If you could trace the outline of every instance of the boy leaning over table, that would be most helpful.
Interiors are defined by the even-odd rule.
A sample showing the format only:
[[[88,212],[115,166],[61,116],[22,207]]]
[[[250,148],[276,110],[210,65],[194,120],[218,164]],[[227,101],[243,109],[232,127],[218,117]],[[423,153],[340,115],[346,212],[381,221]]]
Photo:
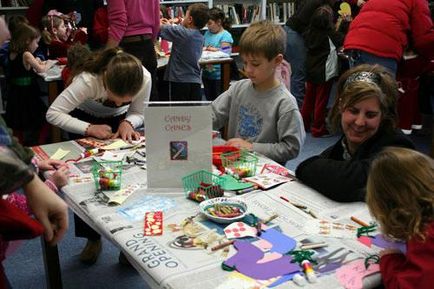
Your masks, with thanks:
[[[225,144],[260,153],[273,160],[284,165],[286,161],[297,157],[305,138],[305,132],[301,115],[294,97],[280,80],[275,77],[275,70],[282,62],[285,49],[286,36],[284,30],[279,26],[267,21],[260,21],[250,25],[243,34],[240,40],[240,53],[244,66],[244,71],[248,78],[235,83],[212,103],[213,129],[220,129],[226,125],[228,140]]]

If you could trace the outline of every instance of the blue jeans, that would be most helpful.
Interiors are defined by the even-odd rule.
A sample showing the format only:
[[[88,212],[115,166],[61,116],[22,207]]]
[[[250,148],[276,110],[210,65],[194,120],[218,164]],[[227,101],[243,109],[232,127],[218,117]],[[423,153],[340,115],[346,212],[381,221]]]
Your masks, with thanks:
[[[295,97],[300,109],[304,98],[305,92],[305,86],[306,70],[305,66],[306,58],[306,49],[304,44],[304,40],[300,34],[284,24],[284,28],[287,34],[287,45],[285,55],[285,59],[290,63],[291,67],[291,78],[290,89],[292,94]]]
[[[370,53],[360,50],[349,50],[348,52],[349,58],[349,62],[350,68],[351,68],[358,65],[365,64],[378,64],[383,66],[392,74],[394,78],[396,78],[397,66],[397,62],[395,59],[391,58],[380,57]]]

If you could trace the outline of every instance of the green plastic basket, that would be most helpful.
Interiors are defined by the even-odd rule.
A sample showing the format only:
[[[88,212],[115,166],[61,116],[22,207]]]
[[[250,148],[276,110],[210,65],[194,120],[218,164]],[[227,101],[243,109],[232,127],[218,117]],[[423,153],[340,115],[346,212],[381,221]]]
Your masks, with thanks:
[[[225,153],[221,155],[222,163],[223,167],[225,167],[225,171],[230,174],[237,178],[241,178],[254,176],[256,173],[256,168],[258,160],[257,155],[245,150],[241,150],[243,151],[238,151]]]
[[[224,180],[217,175],[204,170],[200,170],[188,175],[187,175],[182,178],[183,187],[187,198],[200,202],[204,200],[210,199],[223,196],[224,192],[221,186],[222,186]]]
[[[121,188],[122,166],[122,161],[106,161],[102,162],[93,162],[92,172],[94,179],[96,188],[98,191],[101,190],[107,191],[118,190]]]

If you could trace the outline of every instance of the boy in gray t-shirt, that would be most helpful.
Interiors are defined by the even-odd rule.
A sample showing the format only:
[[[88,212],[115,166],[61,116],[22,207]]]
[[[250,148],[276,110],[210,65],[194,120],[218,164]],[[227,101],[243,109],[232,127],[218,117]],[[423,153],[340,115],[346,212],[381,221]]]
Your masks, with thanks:
[[[172,101],[197,101],[202,99],[201,82],[201,70],[198,62],[202,53],[204,42],[204,38],[200,31],[206,24],[209,18],[209,9],[204,3],[197,3],[189,6],[186,13],[183,21],[180,25],[172,26],[167,19],[161,19],[160,36],[164,39],[172,42],[172,48],[170,58],[165,72],[164,79],[169,82],[169,99]]]
[[[235,83],[212,103],[213,113],[213,129],[219,129],[226,125],[228,134],[228,140],[226,144],[258,152],[282,164],[298,155],[305,138],[305,132],[302,119],[295,99],[281,82],[275,76],[275,70],[282,62],[286,44],[286,38],[285,33],[281,27],[268,21],[260,21],[250,25],[243,34],[240,40],[240,55],[244,64],[244,71],[248,78]]]

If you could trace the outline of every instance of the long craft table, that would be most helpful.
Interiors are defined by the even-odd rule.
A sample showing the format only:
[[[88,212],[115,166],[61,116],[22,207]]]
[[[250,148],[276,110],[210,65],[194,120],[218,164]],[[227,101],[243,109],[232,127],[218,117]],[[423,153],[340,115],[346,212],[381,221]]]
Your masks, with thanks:
[[[87,223],[121,250],[151,288],[235,288],[223,286],[233,278],[240,278],[235,272],[229,272],[222,269],[222,262],[237,252],[233,245],[213,252],[210,244],[207,248],[192,245],[222,238],[225,225],[213,223],[200,214],[198,203],[186,199],[183,189],[148,189],[146,169],[134,166],[124,169],[122,176],[122,187],[135,186],[139,188],[120,205],[110,205],[97,194],[94,182],[90,174],[86,174],[71,163],[72,176],[68,185],[63,187],[64,197],[71,209]],[[249,212],[261,219],[266,219],[275,214],[279,215],[268,226],[296,240],[298,245],[304,242],[325,242],[328,246],[315,251],[320,256],[334,255],[330,262],[342,264],[351,261],[364,258],[378,252],[378,248],[365,246],[354,238],[341,239],[312,234],[312,228],[308,226],[317,219],[347,225],[353,227],[358,225],[350,220],[351,215],[366,221],[372,220],[364,203],[337,203],[322,196],[313,190],[295,180],[266,191],[258,190],[238,197],[247,203]],[[84,149],[74,141],[70,141],[33,148],[38,156],[43,158],[50,156],[59,148],[70,151],[64,159],[76,159]],[[151,211],[163,211],[163,234],[159,236],[144,236],[144,214]],[[343,288],[332,271],[324,271],[328,261],[324,261],[322,265],[323,269],[318,269],[318,283],[307,284],[306,288]],[[379,283],[379,273],[364,281],[364,288],[370,288]],[[59,268],[52,279],[58,282],[50,288],[62,288]],[[287,281],[274,288],[299,288],[293,281]],[[259,170],[264,164],[273,162],[261,156],[257,166]],[[56,269],[59,263],[51,260],[48,268]],[[247,239],[252,242],[263,242],[260,236]],[[90,165],[85,163],[78,166],[85,170]],[[307,207],[309,211],[299,209],[299,205]]]

